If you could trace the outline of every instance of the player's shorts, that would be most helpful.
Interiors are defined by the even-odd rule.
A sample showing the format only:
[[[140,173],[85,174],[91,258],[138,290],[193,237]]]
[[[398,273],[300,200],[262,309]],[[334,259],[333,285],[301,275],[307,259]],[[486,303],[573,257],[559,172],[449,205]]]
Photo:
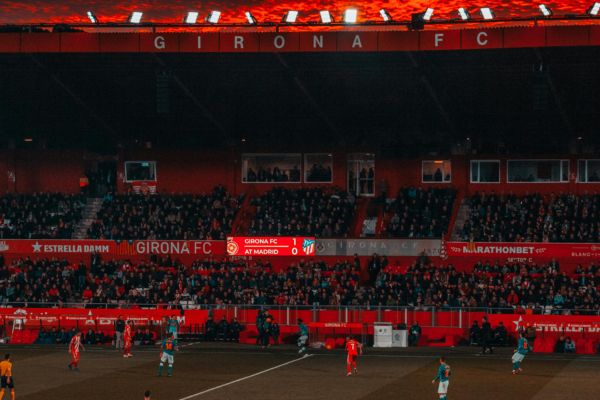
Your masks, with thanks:
[[[176,330],[171,331],[170,329],[169,332],[171,334],[172,334],[174,339],[177,339],[178,338],[178,334]]]
[[[440,381],[438,387],[438,394],[443,394],[443,395],[447,394],[449,383],[449,381],[443,381],[445,382]]]
[[[174,355],[168,354],[164,352],[163,351],[160,361],[163,363],[167,362],[169,365],[173,365],[174,363]]]
[[[512,361],[513,363],[517,363],[522,362],[525,357],[525,355],[518,352],[515,352],[512,357]]]
[[[348,354],[347,358],[347,362],[350,363],[356,362],[357,358],[357,354]]]
[[[303,335],[299,337],[298,341],[298,345],[300,346],[304,346],[306,343],[308,339],[308,337],[307,335]]]
[[[11,377],[9,384],[7,381],[7,377],[6,376],[2,376],[0,379],[0,388],[5,389],[5,388],[14,389],[14,379]]]

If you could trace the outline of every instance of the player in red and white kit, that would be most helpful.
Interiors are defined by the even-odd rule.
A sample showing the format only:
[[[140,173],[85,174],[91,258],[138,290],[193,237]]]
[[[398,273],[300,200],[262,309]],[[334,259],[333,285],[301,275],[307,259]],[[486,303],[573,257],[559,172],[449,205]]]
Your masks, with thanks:
[[[356,340],[352,337],[348,337],[346,344],[346,350],[348,354],[347,357],[347,376],[351,376],[352,373],[357,374],[357,358],[359,354],[362,354],[362,344]]]
[[[132,357],[131,351],[133,343],[133,323],[132,321],[128,321],[125,325],[123,336],[124,342],[124,348],[123,357],[126,358]]]
[[[78,364],[80,360],[80,351],[86,350],[81,342],[82,333],[79,330],[72,338],[69,345],[69,352],[71,356],[71,363],[67,367],[71,370],[79,371]]]

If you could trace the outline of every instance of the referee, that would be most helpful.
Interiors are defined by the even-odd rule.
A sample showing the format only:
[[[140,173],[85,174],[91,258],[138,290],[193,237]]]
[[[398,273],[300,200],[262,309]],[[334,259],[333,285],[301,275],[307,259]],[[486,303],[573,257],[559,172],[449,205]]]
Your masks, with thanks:
[[[10,389],[11,396],[11,400],[15,399],[14,381],[12,375],[12,363],[10,359],[10,354],[6,354],[3,361],[0,362],[0,399],[3,399],[6,387]]]

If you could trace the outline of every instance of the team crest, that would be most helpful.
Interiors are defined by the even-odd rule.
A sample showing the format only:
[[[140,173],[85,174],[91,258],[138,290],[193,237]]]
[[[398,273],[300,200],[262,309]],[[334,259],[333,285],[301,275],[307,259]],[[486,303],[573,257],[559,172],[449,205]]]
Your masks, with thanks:
[[[306,255],[314,255],[315,251],[315,243],[316,241],[312,239],[304,239],[302,247],[303,250]]]

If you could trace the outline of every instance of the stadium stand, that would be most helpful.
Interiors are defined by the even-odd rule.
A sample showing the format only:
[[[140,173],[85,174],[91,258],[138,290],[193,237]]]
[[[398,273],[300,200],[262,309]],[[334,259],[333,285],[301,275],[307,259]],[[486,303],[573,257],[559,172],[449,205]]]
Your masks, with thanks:
[[[456,193],[455,189],[439,189],[435,188],[429,189],[411,187],[400,190],[396,199],[388,205],[386,211],[390,218],[386,230],[387,236],[402,238],[438,238],[448,231],[451,216]]]
[[[124,195],[110,195],[106,196],[101,209],[98,213],[97,220],[93,222],[88,231],[88,237],[96,239],[168,239],[172,240],[205,239],[224,239],[226,234],[230,232],[235,215],[240,206],[243,196],[237,197],[231,196],[224,187],[218,186],[210,194],[202,195],[159,195],[143,196],[130,194]]]
[[[355,211],[355,198],[347,193],[339,190],[327,191],[315,188],[303,189],[294,189],[276,188],[255,199],[251,202],[256,208],[256,213],[248,231],[254,235],[312,235],[323,238],[336,237],[345,237],[348,233]]]
[[[85,198],[81,196],[55,193],[37,193],[39,194],[26,195],[8,194],[0,197],[0,239],[12,239],[16,238],[25,239],[66,239],[71,238],[74,226],[81,218],[82,210],[85,205]]]
[[[277,305],[408,306],[418,310],[459,308],[488,309],[510,313],[528,308],[539,314],[561,314],[566,311],[583,315],[597,313],[600,309],[598,266],[581,267],[571,273],[561,272],[557,261],[545,264],[499,263],[478,262],[470,272],[456,270],[453,266],[416,262],[406,268],[389,264],[385,258],[372,257],[367,266],[374,279],[363,279],[359,259],[328,264],[322,261],[302,261],[277,271],[268,263],[259,262],[199,260],[187,266],[169,259],[155,259],[135,264],[127,261],[96,262],[89,266],[84,263],[72,264],[66,261],[20,259],[0,269],[1,292],[0,301],[35,306],[41,303],[58,304],[78,302],[89,305],[107,303],[116,305],[135,304],[221,305],[228,304]]]
[[[539,194],[534,194],[519,196],[513,194],[501,195],[492,192],[475,194],[467,199],[470,208],[468,218],[462,227],[461,238],[465,240],[496,242],[581,242],[594,243],[600,241],[600,195],[594,194],[588,194],[578,195],[571,193],[543,195]]]

